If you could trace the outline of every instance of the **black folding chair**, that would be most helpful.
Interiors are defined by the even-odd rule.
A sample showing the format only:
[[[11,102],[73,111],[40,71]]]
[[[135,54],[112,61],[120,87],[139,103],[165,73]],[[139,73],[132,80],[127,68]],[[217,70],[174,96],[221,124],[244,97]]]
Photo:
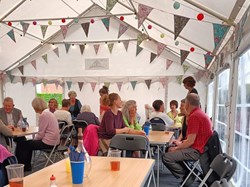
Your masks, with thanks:
[[[165,131],[166,129],[166,125],[164,121],[164,120],[158,117],[155,117],[151,119],[150,120],[152,131]]]

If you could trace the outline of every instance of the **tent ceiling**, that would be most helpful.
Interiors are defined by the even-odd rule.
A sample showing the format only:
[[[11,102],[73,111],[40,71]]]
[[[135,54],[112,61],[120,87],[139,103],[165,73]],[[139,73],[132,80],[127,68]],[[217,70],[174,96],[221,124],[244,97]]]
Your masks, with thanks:
[[[166,50],[171,51],[175,54],[179,55],[181,50],[189,51],[193,46],[196,50],[189,54],[186,61],[195,67],[200,68],[205,68],[204,55],[210,51],[213,55],[217,55],[234,31],[234,25],[239,21],[249,5],[249,1],[241,0],[234,0],[230,1],[226,0],[201,0],[197,1],[185,0],[179,0],[180,5],[180,9],[176,9],[172,6],[177,1],[169,0],[153,0],[120,0],[109,13],[116,15],[124,15],[124,21],[132,28],[138,29],[140,32],[147,34],[150,38],[167,46]],[[94,8],[93,3],[106,10],[106,0],[32,0],[28,1],[22,0],[1,0],[0,5],[0,70],[5,71],[14,65],[19,64],[31,54],[42,47],[41,42],[55,42],[55,34],[61,32],[59,25],[63,25],[61,21],[62,18],[70,18],[82,16],[89,10]],[[217,49],[215,49],[213,27],[213,23],[222,24],[226,24],[231,26],[229,31]],[[138,28],[138,18],[134,13],[138,13],[138,5],[141,4],[154,8],[145,20],[142,26]],[[175,41],[174,37],[174,30],[175,24],[174,19],[174,15],[182,16],[190,19]],[[64,39],[61,37],[61,42],[73,41],[86,42],[86,38],[76,37],[79,35],[70,35],[69,38]],[[50,19],[53,24],[49,26],[44,38],[41,31],[40,25],[47,25]],[[117,36],[107,38],[103,38],[99,34],[94,41],[117,40]],[[20,21],[30,24],[25,36],[23,36],[23,29]],[[14,29],[16,43],[12,41],[7,34],[12,29]],[[204,13],[204,20],[198,21],[195,16],[200,13]],[[66,24],[73,27],[70,23],[74,19],[67,19]],[[32,25],[32,21],[37,21],[37,26]],[[8,26],[8,21],[12,21],[12,26]],[[152,25],[152,29],[148,29],[148,25]],[[95,18],[95,14],[92,14],[93,18]],[[165,37],[160,37],[162,33]],[[86,21],[90,20],[89,16]],[[178,45],[175,44],[178,40]]]

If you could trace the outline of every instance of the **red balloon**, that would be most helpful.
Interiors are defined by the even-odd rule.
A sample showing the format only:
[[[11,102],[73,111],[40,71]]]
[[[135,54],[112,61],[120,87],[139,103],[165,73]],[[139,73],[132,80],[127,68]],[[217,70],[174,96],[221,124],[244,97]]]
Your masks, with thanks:
[[[190,49],[191,52],[194,52],[195,50],[194,46],[193,48],[192,46]]]
[[[204,18],[204,14],[200,13],[197,15],[197,19],[200,21],[202,21]]]
[[[8,22],[8,26],[12,26],[12,22]]]
[[[152,25],[148,25],[148,29],[152,29]]]
[[[124,16],[121,16],[120,19],[122,22],[124,20]]]
[[[33,25],[37,25],[37,22],[35,21],[33,21]]]
[[[92,19],[89,21],[93,24],[95,22],[94,19]]]
[[[67,21],[65,20],[67,19],[63,18],[61,19],[62,23],[65,23]]]

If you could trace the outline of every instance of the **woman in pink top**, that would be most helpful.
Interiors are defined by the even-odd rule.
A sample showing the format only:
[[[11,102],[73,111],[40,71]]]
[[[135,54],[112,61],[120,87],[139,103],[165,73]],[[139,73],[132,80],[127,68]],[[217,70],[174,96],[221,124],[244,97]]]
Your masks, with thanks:
[[[46,110],[47,106],[46,102],[43,99],[39,98],[35,98],[32,102],[33,109],[34,109],[36,113],[40,114],[39,117],[39,125],[38,123],[39,130],[34,140],[32,140],[17,142],[16,152],[16,156],[18,160],[18,162],[23,164],[25,165],[24,170],[26,171],[30,171],[31,169],[31,162],[32,154],[33,150],[52,149],[55,144],[59,144],[60,136],[58,122],[54,114]]]

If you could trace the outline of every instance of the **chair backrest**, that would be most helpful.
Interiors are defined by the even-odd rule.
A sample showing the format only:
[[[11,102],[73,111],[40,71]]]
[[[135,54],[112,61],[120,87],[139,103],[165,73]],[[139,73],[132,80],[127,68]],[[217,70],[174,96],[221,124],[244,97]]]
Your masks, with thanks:
[[[84,132],[85,128],[89,125],[88,124],[85,120],[74,120],[72,121],[77,131],[78,128],[82,128],[82,132]]]
[[[219,181],[215,181],[211,186],[212,187],[229,187],[229,185],[226,179],[224,177],[223,179]]]
[[[152,127],[152,131],[165,131],[166,127],[166,125],[163,119],[162,119],[158,117],[153,117],[155,118],[150,119],[151,127]]]
[[[144,136],[140,135],[122,134],[116,134],[111,140],[110,144],[110,148],[123,150],[130,151],[148,151],[149,146],[149,142],[147,138]]]

